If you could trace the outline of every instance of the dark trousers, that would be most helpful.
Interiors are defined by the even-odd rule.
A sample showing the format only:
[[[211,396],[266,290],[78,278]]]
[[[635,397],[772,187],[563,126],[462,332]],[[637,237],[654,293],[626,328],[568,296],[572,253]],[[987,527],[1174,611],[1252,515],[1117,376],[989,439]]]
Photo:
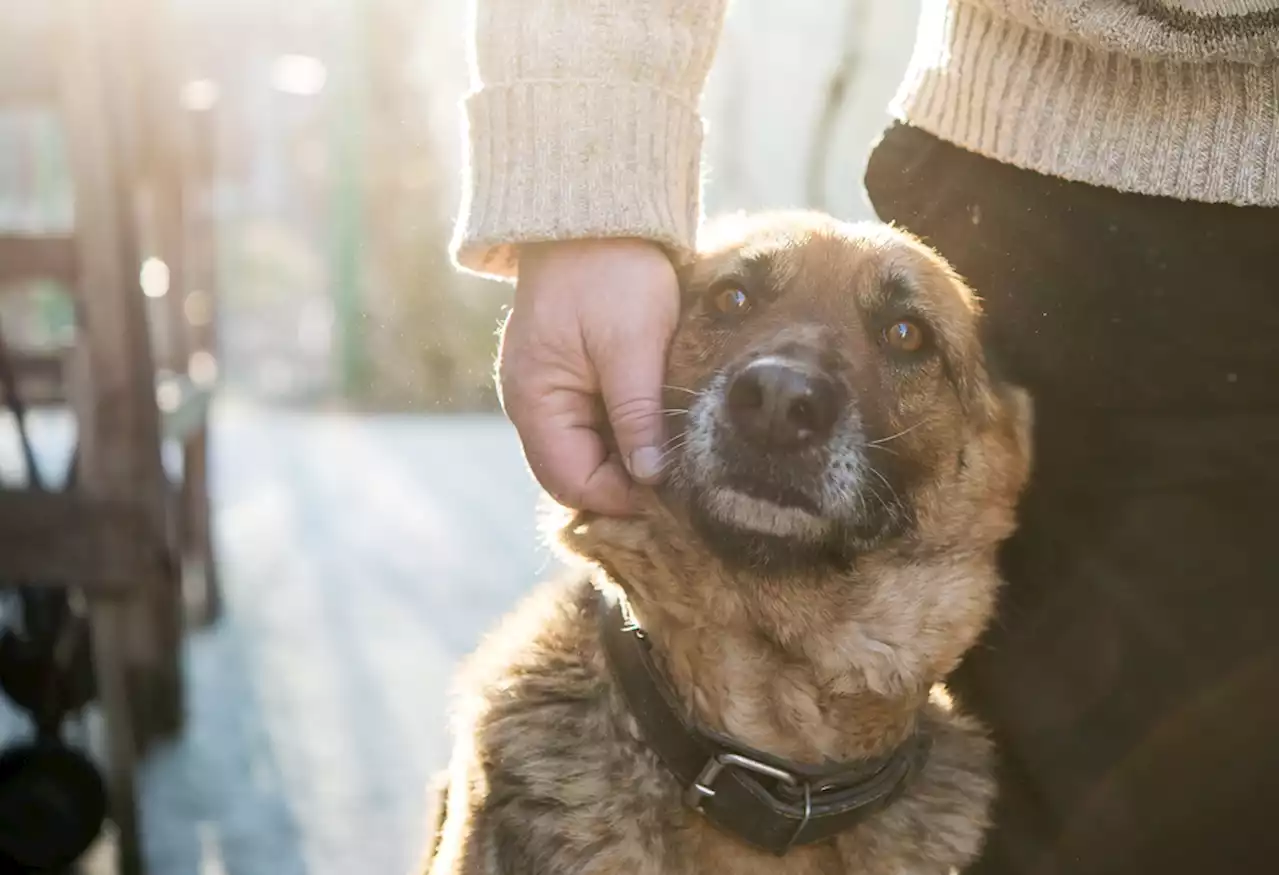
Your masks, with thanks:
[[[1115,192],[1011,168],[957,148],[910,127],[894,126],[874,149],[866,174],[866,189],[879,217],[912,231],[945,255],[984,299],[990,355],[1036,398],[1035,470],[1021,510],[1020,530],[1002,553],[1006,581],[997,620],[951,681],[958,698],[991,727],[1001,754],[996,822],[976,875],[1163,875],[1271,872],[1276,850],[1277,659],[1277,209],[1191,203]]]

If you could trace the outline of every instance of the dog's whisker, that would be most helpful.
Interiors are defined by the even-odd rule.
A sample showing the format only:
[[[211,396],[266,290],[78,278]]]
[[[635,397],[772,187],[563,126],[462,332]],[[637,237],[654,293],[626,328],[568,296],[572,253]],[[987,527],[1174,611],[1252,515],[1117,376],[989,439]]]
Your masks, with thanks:
[[[927,417],[892,435],[873,441],[868,442],[868,446],[874,446],[878,447],[890,441],[897,439],[931,421],[934,417]]]
[[[881,481],[894,497],[896,500],[897,496],[896,493],[889,481],[877,470],[871,466],[867,466],[866,469]]]
[[[894,513],[896,508],[901,505],[901,500],[891,484],[884,476],[873,467],[866,468],[879,479],[888,490],[893,502],[893,507],[891,507],[888,501],[875,489],[870,490],[877,498],[880,502],[883,509],[890,514]]]
[[[661,452],[660,457],[661,462],[664,464],[677,453],[684,449],[686,443],[682,442]]]
[[[660,456],[660,464],[665,464],[678,453],[684,449],[688,440],[680,442],[661,451]]]
[[[689,410],[682,408],[669,408],[658,411],[665,415],[689,415]]]
[[[669,384],[663,384],[661,388],[672,391],[683,392],[695,397],[699,395],[699,392],[688,388]]]

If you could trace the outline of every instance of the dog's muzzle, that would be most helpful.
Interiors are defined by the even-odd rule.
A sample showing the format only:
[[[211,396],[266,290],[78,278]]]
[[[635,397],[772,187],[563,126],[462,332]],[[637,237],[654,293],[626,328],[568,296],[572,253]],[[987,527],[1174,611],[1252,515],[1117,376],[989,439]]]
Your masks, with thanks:
[[[832,519],[840,516],[839,499],[851,492],[850,474],[859,463],[860,453],[857,418],[848,389],[838,375],[819,365],[819,356],[766,353],[746,360],[725,370],[704,390],[691,410],[686,456],[688,477],[710,516],[737,529],[809,541],[824,537]]]

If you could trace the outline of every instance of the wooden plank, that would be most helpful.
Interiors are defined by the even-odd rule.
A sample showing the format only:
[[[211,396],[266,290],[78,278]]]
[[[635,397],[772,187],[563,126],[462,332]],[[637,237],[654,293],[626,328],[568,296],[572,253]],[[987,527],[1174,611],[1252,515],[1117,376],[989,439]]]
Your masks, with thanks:
[[[161,375],[156,378],[156,402],[160,415],[161,437],[185,443],[206,424],[214,387],[197,383],[187,375]],[[30,406],[65,404],[69,399],[66,382],[70,369],[69,363],[74,353],[74,347],[62,347],[55,350],[33,350],[11,351],[14,369],[24,401]]]
[[[9,284],[32,279],[51,279],[60,282],[69,290],[74,290],[77,277],[77,260],[74,238],[68,234],[37,235],[14,233],[0,233],[0,293]]]
[[[123,595],[157,572],[162,558],[157,551],[148,549],[144,534],[149,524],[143,509],[131,502],[96,500],[75,492],[47,493],[25,490],[4,490],[0,492],[0,582],[80,587],[93,594]]]
[[[205,427],[214,390],[212,386],[198,384],[186,375],[158,377],[156,385],[156,402],[160,416],[160,430],[162,438],[185,444],[196,433]],[[69,369],[65,353],[41,352],[37,353],[24,353],[16,357],[15,369],[24,402],[31,407],[64,405],[70,400],[66,380]]]
[[[11,361],[22,399],[30,407],[61,404],[66,402],[65,383],[68,357],[71,351],[69,347],[52,350],[10,350]]]

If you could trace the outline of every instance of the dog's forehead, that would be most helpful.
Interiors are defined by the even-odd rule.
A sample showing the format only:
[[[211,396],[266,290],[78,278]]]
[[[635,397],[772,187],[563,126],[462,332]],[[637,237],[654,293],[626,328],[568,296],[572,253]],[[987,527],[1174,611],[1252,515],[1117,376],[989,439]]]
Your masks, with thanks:
[[[921,311],[952,316],[970,315],[977,310],[977,301],[944,260],[913,236],[881,223],[845,223],[805,214],[787,215],[720,227],[704,249],[695,274],[695,284],[706,285],[725,279],[752,279],[771,288],[824,296],[836,289],[866,309],[907,304]]]

